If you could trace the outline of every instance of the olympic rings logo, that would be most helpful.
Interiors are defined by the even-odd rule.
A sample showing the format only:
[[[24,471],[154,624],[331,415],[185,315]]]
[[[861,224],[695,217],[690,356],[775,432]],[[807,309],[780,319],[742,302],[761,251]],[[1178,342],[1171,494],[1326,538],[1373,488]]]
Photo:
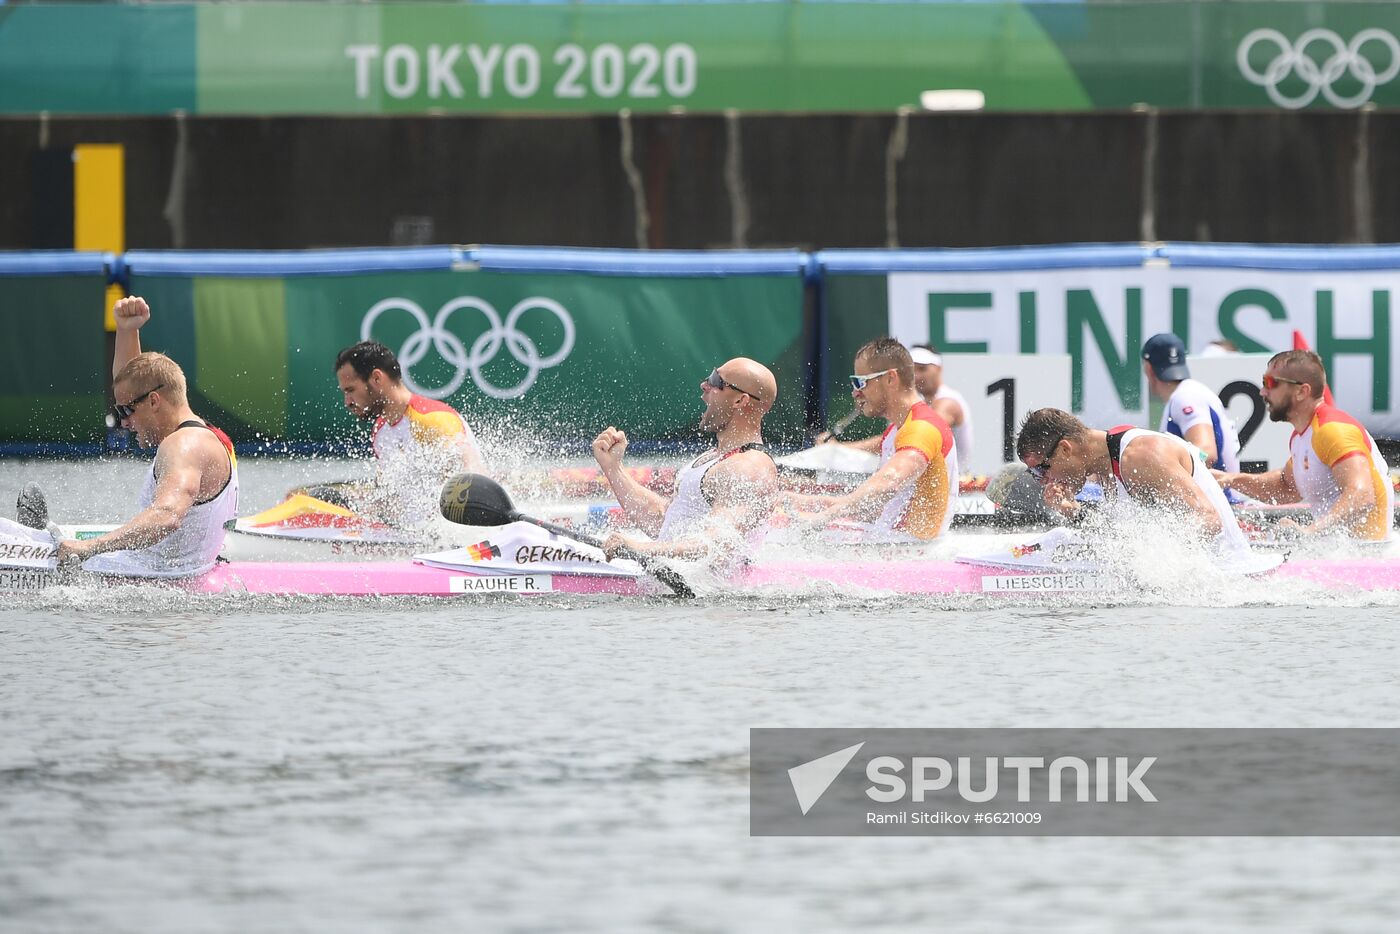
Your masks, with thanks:
[[[1321,93],[1327,101],[1338,108],[1353,109],[1367,102],[1378,86],[1386,84],[1400,74],[1400,42],[1388,31],[1378,28],[1368,28],[1356,34],[1349,44],[1344,44],[1336,33],[1324,28],[1315,28],[1302,33],[1295,46],[1278,30],[1261,28],[1247,34],[1237,49],[1237,64],[1242,76],[1252,83],[1264,87],[1273,103],[1288,109],[1299,109],[1308,105]],[[1255,70],[1249,61],[1250,53],[1260,43],[1277,47],[1277,53],[1262,71]],[[1377,43],[1385,48],[1387,66],[1379,72],[1362,50],[1369,43]],[[1350,96],[1343,96],[1334,91],[1333,84],[1348,72],[1361,88]],[[1278,86],[1293,73],[1307,86],[1300,94],[1291,97],[1283,93]],[[1320,64],[1306,53],[1315,43],[1332,53]]]
[[[479,298],[463,295],[443,305],[431,321],[421,306],[409,299],[400,297],[384,299],[371,307],[362,320],[361,340],[370,340],[375,321],[389,310],[404,310],[418,323],[418,330],[406,340],[396,354],[400,363],[404,382],[413,392],[434,399],[445,399],[460,387],[469,373],[478,389],[492,398],[506,400],[520,398],[534,385],[542,370],[559,365],[567,358],[575,343],[575,325],[567,310],[555,300],[536,296],[522,300],[510,310],[503,321],[494,306]],[[535,307],[555,314],[563,328],[563,341],[558,350],[547,356],[542,356],[536,343],[516,326],[522,315]],[[410,369],[424,360],[431,345],[446,362],[457,368],[453,378],[442,387],[431,389],[417,385],[410,376]],[[496,357],[502,347],[528,372],[515,386],[498,387],[485,378],[481,369]],[[463,308],[479,311],[485,317],[488,327],[469,348],[445,326],[452,314]]]

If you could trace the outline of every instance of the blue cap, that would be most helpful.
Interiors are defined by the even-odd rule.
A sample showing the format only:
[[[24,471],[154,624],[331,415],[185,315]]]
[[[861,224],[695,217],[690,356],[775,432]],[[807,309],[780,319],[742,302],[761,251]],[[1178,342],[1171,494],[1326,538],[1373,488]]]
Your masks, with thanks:
[[[1160,333],[1149,338],[1143,346],[1142,358],[1148,362],[1159,380],[1166,381],[1177,381],[1189,378],[1190,374],[1186,362],[1186,348],[1181,339],[1172,333]]]

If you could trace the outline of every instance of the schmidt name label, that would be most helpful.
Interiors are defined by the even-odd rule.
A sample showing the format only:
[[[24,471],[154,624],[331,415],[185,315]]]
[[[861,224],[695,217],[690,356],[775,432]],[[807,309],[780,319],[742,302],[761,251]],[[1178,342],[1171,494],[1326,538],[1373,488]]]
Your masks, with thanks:
[[[552,575],[530,574],[514,574],[510,575],[491,575],[451,576],[449,583],[451,592],[460,594],[473,593],[500,593],[531,594],[552,593],[554,589]]]
[[[0,591],[36,591],[45,589],[57,583],[58,575],[50,572],[39,570],[14,570],[0,569]]]
[[[1111,583],[1104,576],[1091,574],[1019,574],[1015,575],[985,575],[981,578],[982,592],[1036,592],[1097,591],[1109,589]]]

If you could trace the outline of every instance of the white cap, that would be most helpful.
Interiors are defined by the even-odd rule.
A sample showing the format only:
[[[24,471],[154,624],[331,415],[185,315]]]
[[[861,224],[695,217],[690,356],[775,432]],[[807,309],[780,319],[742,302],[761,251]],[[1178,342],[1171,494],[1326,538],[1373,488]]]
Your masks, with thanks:
[[[914,364],[919,365],[932,365],[941,366],[943,361],[941,355],[931,350],[921,347],[916,347],[911,349],[910,353]]]

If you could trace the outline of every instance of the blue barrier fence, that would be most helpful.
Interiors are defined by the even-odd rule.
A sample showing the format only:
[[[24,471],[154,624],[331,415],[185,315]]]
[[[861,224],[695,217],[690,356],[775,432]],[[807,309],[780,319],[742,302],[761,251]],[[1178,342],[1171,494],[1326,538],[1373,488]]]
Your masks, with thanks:
[[[994,271],[1133,267],[1161,261],[1176,267],[1244,268],[1319,271],[1400,269],[1400,245],[1282,245],[1163,243],[1159,244],[1082,244],[993,248],[912,249],[833,249],[814,251],[657,251],[489,246],[449,246],[282,251],[178,251],[78,252],[57,250],[0,252],[0,276],[101,275],[111,284],[127,285],[132,271],[148,275],[275,277],[289,275],[340,275],[373,272],[464,268],[524,272],[574,272],[608,275],[732,276],[796,272],[815,282],[827,273],[883,275],[893,272],[930,271]]]
[[[7,322],[16,338],[0,356],[0,453],[88,454],[104,448],[99,393],[106,367],[88,349],[67,364],[96,371],[66,382],[36,364],[56,343],[43,324],[62,316],[65,342],[89,326],[100,341],[100,316],[72,309],[75,295],[96,295],[109,283],[150,295],[187,320],[161,336],[173,341],[205,405],[269,451],[346,449],[335,422],[305,414],[337,406],[318,343],[314,363],[280,358],[319,341],[354,342],[365,311],[386,296],[439,315],[467,291],[499,318],[533,300],[542,319],[564,300],[563,331],[546,320],[540,340],[592,339],[543,383],[547,352],[515,344],[518,375],[458,360],[452,402],[485,419],[547,405],[562,412],[568,393],[545,383],[587,383],[634,364],[605,356],[621,340],[648,374],[626,405],[642,446],[685,446],[674,407],[691,405],[689,398],[664,391],[666,382],[686,385],[701,362],[755,345],[776,365],[789,407],[775,416],[775,433],[791,446],[822,425],[856,341],[887,333],[911,342],[972,325],[1000,352],[1094,352],[1094,342],[1062,333],[1082,326],[1121,370],[1138,351],[1129,335],[1174,329],[1197,351],[1208,339],[1237,337],[1245,350],[1286,349],[1285,336],[1298,329],[1319,349],[1347,406],[1378,435],[1400,436],[1400,417],[1391,416],[1396,347],[1390,316],[1400,288],[1400,246],[1335,246],[1162,243],[978,249],[671,252],[486,246],[262,252],[130,251],[122,254],[61,252],[0,253],[0,311],[25,315]],[[218,361],[220,340],[236,339],[254,346],[236,372]],[[35,396],[56,399],[63,418],[38,427],[32,423]],[[1088,394],[1081,413],[1089,422],[1122,411]],[[451,382],[451,346],[423,365]],[[541,424],[577,436],[580,427],[547,412]],[[300,323],[301,310],[309,304],[316,307],[315,325]],[[1087,294],[1089,312],[1064,313]],[[614,398],[629,389],[617,379],[607,385]],[[923,306],[905,307],[908,283]],[[972,304],[943,301],[950,294]]]

